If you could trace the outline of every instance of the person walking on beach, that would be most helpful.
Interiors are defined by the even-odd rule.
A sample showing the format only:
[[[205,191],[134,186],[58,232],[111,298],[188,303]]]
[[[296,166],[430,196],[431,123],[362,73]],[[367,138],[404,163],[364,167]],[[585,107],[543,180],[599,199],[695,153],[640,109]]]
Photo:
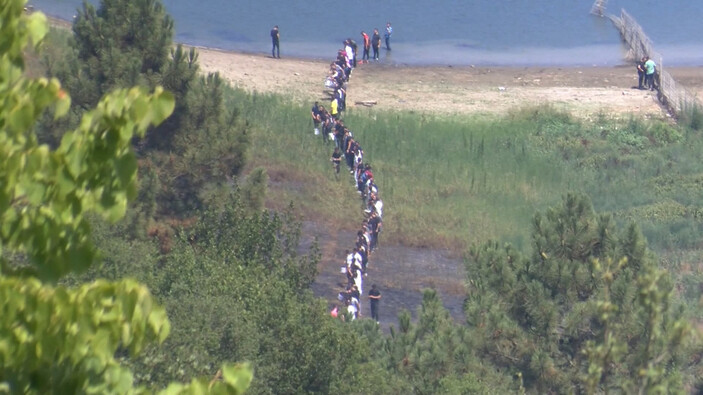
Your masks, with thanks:
[[[362,61],[368,61],[369,59],[369,52],[371,44],[370,43],[370,38],[368,34],[364,31],[361,32],[361,33],[363,40],[363,52]]]
[[[369,294],[371,313],[371,317],[377,324],[380,322],[379,315],[379,306],[380,300],[382,296],[375,283],[374,285],[373,283],[371,291],[370,290]]]
[[[656,69],[656,65],[654,61],[647,56],[644,66],[646,74],[646,78],[645,79],[647,87],[653,92],[655,88],[655,84],[654,80]]]
[[[270,33],[272,41],[272,57],[275,58],[279,58],[280,60],[280,35],[279,28],[276,24],[276,26],[274,26]]]
[[[642,57],[640,61],[638,61],[636,67],[637,67],[638,79],[638,89],[644,89],[645,77],[645,70],[644,66],[646,61],[646,57]]]
[[[373,48],[373,54],[374,60],[378,61],[379,59],[380,43],[381,42],[380,37],[379,31],[376,27],[374,30],[373,36],[371,41]]]
[[[387,23],[384,36],[385,38],[386,49],[389,51],[391,50],[390,43],[390,39],[393,32],[393,30],[390,22],[387,22]]]

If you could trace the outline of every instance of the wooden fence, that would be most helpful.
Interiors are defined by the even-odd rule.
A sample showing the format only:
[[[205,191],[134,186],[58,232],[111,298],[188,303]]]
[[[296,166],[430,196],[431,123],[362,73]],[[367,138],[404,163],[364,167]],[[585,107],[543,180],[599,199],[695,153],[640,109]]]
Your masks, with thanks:
[[[639,60],[644,56],[648,56],[657,63],[658,74],[656,79],[659,87],[658,98],[662,104],[668,108],[675,115],[700,104],[695,95],[676,82],[672,76],[663,68],[663,57],[659,53],[655,51],[650,40],[636,20],[623,9],[619,18],[613,15],[608,15],[620,33],[624,41],[629,45],[631,54],[634,60]]]

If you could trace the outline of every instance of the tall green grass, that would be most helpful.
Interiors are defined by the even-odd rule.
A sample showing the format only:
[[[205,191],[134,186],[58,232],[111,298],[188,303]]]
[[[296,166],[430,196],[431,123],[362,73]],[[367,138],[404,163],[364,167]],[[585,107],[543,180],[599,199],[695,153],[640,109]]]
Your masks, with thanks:
[[[258,166],[264,166],[268,170],[270,181],[267,207],[282,208],[292,202],[309,220],[325,222],[335,226],[352,230],[361,224],[360,202],[351,191],[352,186],[349,174],[342,171],[338,179],[334,175],[330,159],[333,148],[332,143],[324,145],[321,136],[314,136],[309,107],[295,104],[281,96],[269,94],[250,93],[234,89],[228,89],[224,94],[230,106],[237,108],[246,120],[255,124],[255,131],[251,139],[251,146],[246,172]]]
[[[699,233],[702,197],[697,186],[703,178],[702,152],[697,133],[659,120],[647,121],[634,118],[620,122],[603,115],[595,122],[583,122],[547,105],[515,111],[506,117],[436,116],[407,112],[385,112],[350,109],[344,116],[345,122],[364,148],[366,161],[372,164],[386,209],[384,219],[386,223],[384,238],[409,245],[457,248],[491,239],[508,240],[520,246],[529,245],[530,220],[535,212],[555,204],[568,191],[579,191],[590,195],[597,210],[611,213],[622,222],[640,222],[651,243],[661,249],[692,248]],[[342,214],[341,204],[349,204],[348,196],[354,196],[350,177],[345,175],[340,182],[335,182],[328,160],[332,146],[325,146],[319,137],[313,136],[308,107],[293,103],[280,96],[253,94],[232,90],[229,97],[247,118],[260,124],[252,153],[255,161],[296,173],[308,173],[312,182],[298,192],[301,199],[315,202],[315,213],[321,217],[345,220],[349,214]]]

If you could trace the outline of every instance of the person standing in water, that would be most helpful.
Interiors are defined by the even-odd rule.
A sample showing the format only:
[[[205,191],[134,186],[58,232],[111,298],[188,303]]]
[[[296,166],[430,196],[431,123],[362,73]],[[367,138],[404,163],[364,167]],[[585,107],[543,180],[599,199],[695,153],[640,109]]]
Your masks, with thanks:
[[[374,60],[379,61],[380,41],[381,41],[379,32],[377,28],[374,31],[371,42],[372,43],[373,51],[373,56]]]
[[[370,38],[368,34],[364,31],[363,32],[362,30],[361,35],[363,39],[363,52],[362,61],[365,61],[364,60],[368,62],[369,58],[369,52],[371,44],[370,43]]]
[[[270,33],[272,41],[272,57],[275,58],[279,58],[280,60],[280,34],[278,26],[274,26]]]
[[[385,38],[386,49],[389,51],[391,50],[390,43],[390,39],[393,32],[393,29],[390,22],[387,22],[385,34],[384,36]]]

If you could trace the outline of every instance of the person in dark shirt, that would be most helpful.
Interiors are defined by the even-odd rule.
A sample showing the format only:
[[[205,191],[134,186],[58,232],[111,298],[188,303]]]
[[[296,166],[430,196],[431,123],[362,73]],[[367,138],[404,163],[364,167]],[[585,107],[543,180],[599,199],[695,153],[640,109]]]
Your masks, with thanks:
[[[316,101],[313,106],[311,110],[311,117],[313,121],[314,131],[315,136],[320,134],[319,128],[321,123],[321,111],[319,107],[319,102]]]
[[[373,284],[370,293],[369,291],[369,296],[371,312],[371,318],[378,323],[380,322],[379,315],[379,306],[380,300],[382,296],[376,285],[377,284]]]
[[[278,26],[274,26],[270,33],[272,41],[272,57],[275,58],[279,58],[280,60],[280,34]]]
[[[645,75],[645,70],[644,66],[646,59],[644,56],[636,65],[637,69],[638,77],[638,89],[644,89]]]
[[[349,42],[354,54],[353,61],[353,68],[356,68],[357,66],[358,50],[358,45],[354,39],[349,38]]]
[[[338,177],[340,170],[341,159],[342,155],[341,152],[338,147],[335,147],[334,151],[331,157],[331,161],[335,170],[335,172],[337,176]]]
[[[373,53],[374,60],[379,60],[379,56],[381,41],[380,35],[378,30],[377,27],[374,31],[371,42],[372,43]]]
[[[371,213],[369,221],[369,225],[371,232],[370,251],[376,251],[378,244],[378,238],[380,233],[382,229],[382,220],[375,211]]]

